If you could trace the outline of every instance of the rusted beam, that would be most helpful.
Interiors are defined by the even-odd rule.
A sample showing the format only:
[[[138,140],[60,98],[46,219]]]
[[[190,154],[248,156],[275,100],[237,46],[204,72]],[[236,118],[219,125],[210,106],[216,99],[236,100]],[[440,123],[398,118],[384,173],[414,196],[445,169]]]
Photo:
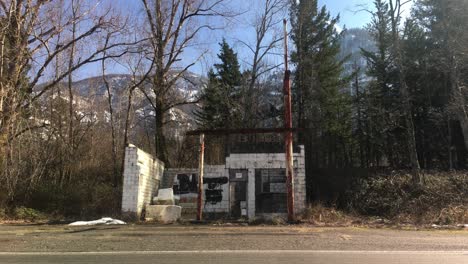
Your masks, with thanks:
[[[287,201],[288,221],[292,222],[295,220],[294,207],[294,186],[293,163],[293,144],[292,121],[291,91],[290,72],[288,66],[288,46],[287,21],[288,20],[284,19],[284,44],[285,52],[284,56],[285,64],[284,89],[284,111],[285,139],[285,155],[286,163],[287,185]]]
[[[203,219],[202,210],[203,212],[203,181],[204,161],[204,155],[205,145],[204,134],[200,134],[200,143],[199,164],[199,172],[198,187],[197,208],[197,220],[200,221]]]
[[[204,134],[209,135],[219,135],[242,134],[260,134],[275,133],[296,132],[301,130],[303,129],[297,128],[245,128],[243,129],[223,129],[201,130],[196,130],[188,131],[185,135],[191,136]]]

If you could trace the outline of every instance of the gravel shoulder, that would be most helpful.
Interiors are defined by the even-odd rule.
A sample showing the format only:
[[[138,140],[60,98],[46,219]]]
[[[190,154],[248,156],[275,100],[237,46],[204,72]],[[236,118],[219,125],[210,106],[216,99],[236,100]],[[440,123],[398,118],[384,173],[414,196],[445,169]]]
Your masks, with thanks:
[[[422,231],[347,227],[339,228],[333,228],[302,226],[222,226],[196,225],[143,225],[70,227],[65,225],[0,225],[0,252],[52,252],[113,251],[156,251],[189,250],[379,250],[400,251],[413,250],[468,251],[468,231],[464,230],[454,231],[446,230]]]

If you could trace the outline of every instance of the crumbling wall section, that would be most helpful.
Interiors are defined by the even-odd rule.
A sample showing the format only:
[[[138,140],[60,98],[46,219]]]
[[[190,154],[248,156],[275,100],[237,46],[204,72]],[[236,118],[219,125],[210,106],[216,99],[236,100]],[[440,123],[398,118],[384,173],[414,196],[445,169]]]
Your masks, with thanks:
[[[164,163],[133,145],[129,145],[125,151],[124,175],[123,184],[122,207],[122,213],[130,217],[138,219],[142,217],[142,213],[147,205],[151,204],[152,199],[157,193],[160,181],[164,172]]]

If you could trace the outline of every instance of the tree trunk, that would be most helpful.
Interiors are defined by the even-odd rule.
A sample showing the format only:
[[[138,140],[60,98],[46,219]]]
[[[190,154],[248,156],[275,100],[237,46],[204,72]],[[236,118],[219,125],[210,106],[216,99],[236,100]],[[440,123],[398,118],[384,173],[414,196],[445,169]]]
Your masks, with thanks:
[[[112,94],[110,85],[105,75],[105,60],[102,60],[102,76],[106,89],[108,102],[110,121],[109,119],[111,130],[111,146],[113,174],[113,181],[114,187],[118,186],[120,181],[119,177],[117,157],[117,146],[116,133],[114,123],[114,109],[112,103]]]
[[[448,142],[447,146],[448,150],[448,163],[449,170],[453,170],[453,164],[452,139],[452,130],[450,120],[448,116],[447,119],[447,128],[448,136],[447,140]]]
[[[168,159],[168,155],[165,135],[164,134],[164,128],[165,120],[163,108],[161,100],[157,100],[156,109],[155,108],[156,117],[155,126],[156,124],[155,133],[155,145],[156,157],[163,162],[164,162],[165,166],[166,167],[170,167],[170,164]]]
[[[129,136],[128,135],[130,123],[130,114],[132,103],[133,93],[135,88],[133,87],[132,87],[129,92],[126,113],[124,129],[123,142],[122,148],[123,146],[123,152],[121,166],[121,172],[122,174],[124,170],[125,156],[125,151],[128,144],[128,140]]]
[[[423,179],[421,174],[416,145],[415,132],[411,106],[409,89],[407,85],[403,62],[403,57],[400,43],[400,39],[398,27],[401,20],[401,10],[402,4],[400,0],[390,0],[389,2],[391,14],[392,36],[394,53],[399,82],[400,82],[400,91],[403,103],[403,107],[406,130],[407,142],[412,173],[413,179],[413,183],[417,185],[423,185]]]

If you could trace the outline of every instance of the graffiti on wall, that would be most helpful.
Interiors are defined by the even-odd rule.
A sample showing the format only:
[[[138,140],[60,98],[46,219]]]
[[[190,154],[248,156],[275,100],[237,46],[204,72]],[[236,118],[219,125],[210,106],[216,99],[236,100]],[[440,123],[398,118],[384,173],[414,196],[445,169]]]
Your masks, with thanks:
[[[174,194],[179,195],[181,194],[196,193],[198,192],[198,178],[197,174],[177,174],[175,180],[173,188],[174,190]]]
[[[174,194],[180,195],[182,200],[184,199],[185,195],[196,194],[198,193],[198,174],[177,174],[173,186]],[[217,204],[223,200],[223,190],[222,185],[227,184],[228,182],[228,177],[217,177],[211,178],[204,178],[203,180],[204,184],[207,184],[207,187],[205,191],[205,204]]]
[[[209,203],[212,204],[216,204],[222,201],[223,196],[223,192],[222,185],[227,184],[228,182],[228,177],[217,177],[215,178],[204,178],[203,180],[208,186],[208,187],[205,191],[205,204]]]

